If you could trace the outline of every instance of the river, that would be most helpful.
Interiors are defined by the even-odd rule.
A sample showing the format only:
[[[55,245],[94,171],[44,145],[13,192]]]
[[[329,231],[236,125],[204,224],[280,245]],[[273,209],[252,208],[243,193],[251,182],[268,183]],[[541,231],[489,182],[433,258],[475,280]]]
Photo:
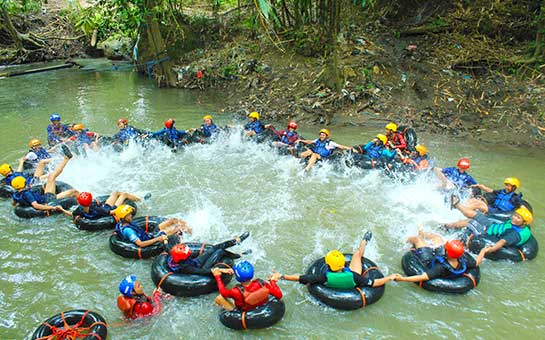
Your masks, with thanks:
[[[60,311],[78,308],[94,309],[110,323],[110,339],[206,338],[244,337],[249,338],[279,337],[304,339],[329,338],[430,338],[434,339],[473,338],[487,339],[508,338],[535,339],[544,331],[545,273],[541,254],[533,261],[518,263],[484,261],[480,285],[467,295],[455,296],[430,293],[411,283],[390,283],[381,300],[363,310],[344,312],[325,307],[311,297],[303,285],[280,281],[287,309],[283,320],[270,329],[237,333],[222,326],[218,319],[218,308],[213,305],[214,294],[193,298],[176,298],[166,301],[164,311],[153,319],[129,323],[124,322],[116,306],[117,286],[124,275],[135,274],[143,282],[145,291],[151,294],[150,260],[137,261],[122,258],[112,253],[108,245],[109,231],[91,233],[77,230],[69,219],[59,216],[43,219],[24,220],[16,217],[8,200],[1,200],[0,205],[0,339],[27,339],[41,322]],[[217,242],[250,230],[252,236],[235,250],[253,249],[253,253],[245,258],[255,263],[257,276],[266,277],[272,268],[284,273],[302,273],[314,259],[335,247],[350,253],[359,243],[366,229],[374,233],[365,255],[376,262],[384,273],[402,272],[399,260],[408,248],[405,239],[419,228],[438,231],[438,223],[459,219],[462,215],[449,209],[430,178],[421,178],[411,184],[401,184],[379,173],[349,169],[339,172],[328,166],[318,167],[305,176],[303,166],[294,158],[276,155],[269,147],[248,142],[233,134],[212,145],[195,145],[175,154],[160,145],[150,151],[134,145],[121,153],[89,153],[88,158],[76,157],[70,161],[60,179],[80,190],[90,191],[97,195],[120,189],[142,195],[152,193],[151,199],[139,205],[139,213],[185,218],[195,231],[187,240]],[[212,113],[217,125],[236,124],[229,113],[218,113],[228,92],[216,91],[210,93],[157,89],[152,82],[129,71],[98,72],[69,69],[0,80],[0,162],[16,163],[16,159],[24,155],[29,140],[36,137],[45,142],[49,114],[59,112],[65,122],[80,123],[105,135],[115,134],[117,118],[125,117],[136,127],[159,130],[166,118],[175,117],[178,128],[198,127],[203,114]],[[543,174],[545,155],[543,150],[471,143],[444,136],[428,135],[419,131],[419,137],[428,148],[438,166],[453,166],[460,156],[470,157],[473,165],[470,172],[478,181],[495,188],[502,187],[502,178],[515,176],[521,179],[524,198],[532,204],[536,215],[533,231],[539,241],[543,240],[545,202]],[[365,143],[383,128],[329,126],[334,141],[348,145]],[[320,127],[302,126],[300,130],[308,138],[313,138]]]

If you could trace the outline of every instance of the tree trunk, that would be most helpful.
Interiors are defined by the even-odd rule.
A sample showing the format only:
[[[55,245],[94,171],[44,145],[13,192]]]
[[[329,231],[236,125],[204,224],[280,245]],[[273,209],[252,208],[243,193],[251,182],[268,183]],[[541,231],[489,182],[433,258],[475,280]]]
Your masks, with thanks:
[[[537,30],[535,44],[535,48],[533,57],[537,60],[544,61],[545,59],[545,1],[542,1],[538,18]]]
[[[326,37],[327,43],[325,48],[326,64],[322,80],[324,84],[338,93],[340,93],[342,88],[342,79],[338,65],[337,46],[337,39],[340,29],[340,18],[341,0],[329,0],[327,4]]]
[[[10,35],[14,43],[21,52],[24,48],[19,33],[15,28],[11,20],[8,12],[6,7],[2,6],[2,25],[6,28]]]

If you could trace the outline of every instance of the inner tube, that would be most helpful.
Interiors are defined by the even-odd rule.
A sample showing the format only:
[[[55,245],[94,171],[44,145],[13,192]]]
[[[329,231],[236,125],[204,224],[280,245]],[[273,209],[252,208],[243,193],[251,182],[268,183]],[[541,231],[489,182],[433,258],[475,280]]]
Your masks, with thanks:
[[[219,320],[226,327],[237,330],[250,329],[259,329],[271,327],[282,319],[285,313],[285,305],[283,301],[278,300],[274,297],[270,296],[268,302],[251,310],[244,312],[239,309],[235,309],[231,311],[221,309],[219,313]]]
[[[82,230],[91,231],[96,231],[108,229],[114,229],[117,222],[113,216],[109,216],[96,219],[89,219],[84,217],[80,217],[76,216],[74,219],[74,223],[78,229]],[[134,207],[134,215],[137,211],[137,207],[136,203],[132,201],[127,200],[123,203]],[[101,196],[97,198],[98,204],[103,204],[109,196]]]
[[[165,292],[177,296],[196,296],[206,294],[217,291],[217,286],[215,278],[211,275],[202,275],[175,273],[171,271],[168,265],[168,253],[163,253],[154,259],[151,269],[151,277],[156,286],[160,288]],[[213,246],[200,243],[185,243],[192,251],[192,258],[196,257],[206,250]],[[232,267],[234,263],[233,259],[226,256],[222,258],[221,262],[218,266],[224,265],[228,267]],[[226,285],[232,280],[232,275],[227,274],[222,274],[222,280]]]
[[[110,237],[109,241],[110,249],[116,254],[126,258],[143,259],[153,257],[164,251],[165,247],[164,243],[157,242],[147,247],[141,248],[137,246],[134,243],[125,241],[115,232]],[[165,220],[165,218],[156,216],[144,216],[135,218],[132,223],[140,227],[148,232],[158,232],[158,225]]]
[[[57,338],[64,338],[63,336],[68,329],[70,331],[70,335],[74,335],[74,338],[89,340],[105,340],[107,337],[107,325],[105,319],[98,313],[88,310],[72,310],[60,313],[53,316],[45,321],[36,329],[31,338],[31,340]]]
[[[410,151],[416,151],[415,147],[418,143],[418,140],[416,132],[412,127],[403,126],[399,126],[398,129],[403,135],[407,144],[407,149]]]
[[[61,213],[62,212],[56,211],[52,211],[38,210],[30,206],[19,206],[14,207],[14,211],[17,216],[23,218],[47,217],[49,216]],[[66,209],[70,209],[78,204],[76,198],[72,197],[67,198],[51,200],[47,205],[54,206],[59,205]]]
[[[470,270],[462,276],[458,276],[450,278],[438,278],[422,282],[416,283],[421,287],[427,290],[437,292],[457,294],[465,294],[477,286],[480,280],[480,270],[478,267]],[[422,262],[414,249],[404,255],[401,263],[403,270],[407,276],[419,275],[423,273],[427,270],[427,266]],[[470,255],[466,252],[463,256],[467,259]]]
[[[344,310],[353,310],[365,307],[378,301],[383,295],[385,290],[385,286],[377,287],[370,287],[356,288],[348,290],[342,290],[330,288],[322,284],[315,284],[307,286],[310,294],[323,303],[334,308]],[[378,279],[384,277],[374,262],[364,257],[362,259],[362,273],[366,274],[372,279]],[[324,274],[328,269],[323,257],[314,262],[308,269],[306,275],[319,275]],[[348,266],[353,254],[344,254],[346,261],[345,267]]]
[[[520,246],[515,246],[503,247],[497,251],[492,253],[486,253],[485,258],[492,260],[509,260],[515,262],[519,262],[534,259],[538,253],[538,243],[533,234],[526,243]],[[487,235],[479,235],[481,236],[474,237],[470,236],[467,241],[467,245],[472,253],[479,253],[482,248],[493,245],[497,242],[497,238],[494,238]]]

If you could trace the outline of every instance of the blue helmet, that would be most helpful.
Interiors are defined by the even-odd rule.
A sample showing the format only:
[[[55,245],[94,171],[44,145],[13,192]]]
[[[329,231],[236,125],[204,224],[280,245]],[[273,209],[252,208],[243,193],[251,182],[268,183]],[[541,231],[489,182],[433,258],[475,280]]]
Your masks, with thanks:
[[[254,275],[254,268],[252,264],[250,262],[246,261],[242,261],[235,265],[234,269],[235,277],[237,281],[242,282],[248,281],[252,279]]]
[[[52,115],[51,113],[50,120],[51,122],[55,121],[59,121],[61,120],[61,116],[59,114],[53,113]]]
[[[129,275],[122,280],[119,285],[119,289],[120,293],[127,297],[132,297],[132,291],[133,291],[136,280],[136,276],[134,275]]]

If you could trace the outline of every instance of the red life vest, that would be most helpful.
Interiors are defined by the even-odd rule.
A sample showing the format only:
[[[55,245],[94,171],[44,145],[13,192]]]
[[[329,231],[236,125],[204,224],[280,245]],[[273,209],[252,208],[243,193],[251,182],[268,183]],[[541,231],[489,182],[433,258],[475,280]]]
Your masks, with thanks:
[[[125,316],[131,319],[135,319],[147,316],[153,314],[154,310],[153,304],[151,303],[151,299],[148,298],[144,301],[140,302],[135,299],[120,295],[117,299],[117,304],[118,308],[122,311]]]
[[[255,280],[249,285],[257,284],[261,287],[256,290],[249,292],[245,287],[241,286],[238,287],[243,297],[243,303],[244,303],[242,307],[240,307],[243,311],[247,311],[255,308],[266,303],[268,299],[270,291],[264,284],[263,280]]]

